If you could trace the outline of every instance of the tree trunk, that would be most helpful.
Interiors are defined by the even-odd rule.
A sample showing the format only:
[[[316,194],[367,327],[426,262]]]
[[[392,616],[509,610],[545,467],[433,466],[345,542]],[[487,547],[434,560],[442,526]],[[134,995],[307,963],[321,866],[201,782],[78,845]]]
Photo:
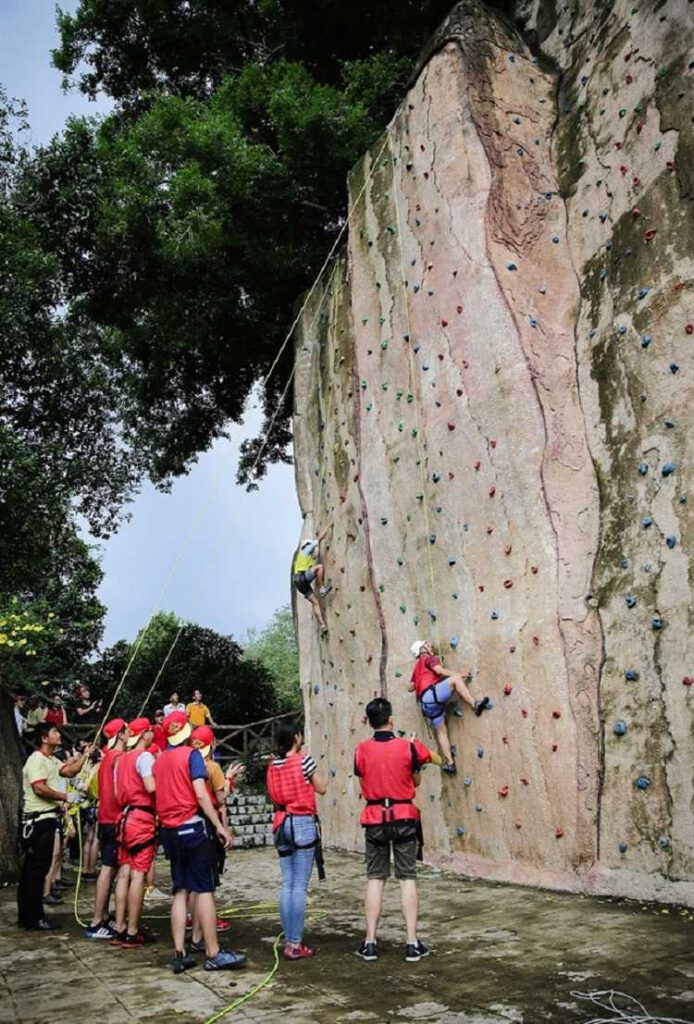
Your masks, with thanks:
[[[0,686],[0,882],[6,882],[17,878],[18,864],[15,846],[21,786],[22,761],[14,718],[13,702],[9,693]]]

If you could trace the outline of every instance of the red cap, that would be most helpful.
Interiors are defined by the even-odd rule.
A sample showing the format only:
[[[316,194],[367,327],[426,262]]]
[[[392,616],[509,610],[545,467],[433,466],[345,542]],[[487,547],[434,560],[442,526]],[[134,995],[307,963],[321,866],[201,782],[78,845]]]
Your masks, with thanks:
[[[144,717],[140,717],[131,721],[128,726],[130,735],[128,741],[128,746],[134,746],[144,732],[152,730],[152,726],[148,718]]]
[[[162,726],[169,745],[179,745],[186,741],[191,734],[191,728],[185,712],[179,711],[174,711],[165,717]]]
[[[192,745],[200,750],[204,757],[207,756],[214,741],[214,732],[209,726],[204,725],[193,729],[191,736]]]
[[[108,722],[103,726],[102,731],[107,740],[107,746],[112,748],[118,735],[123,729],[127,728],[127,724],[123,718],[114,718]]]

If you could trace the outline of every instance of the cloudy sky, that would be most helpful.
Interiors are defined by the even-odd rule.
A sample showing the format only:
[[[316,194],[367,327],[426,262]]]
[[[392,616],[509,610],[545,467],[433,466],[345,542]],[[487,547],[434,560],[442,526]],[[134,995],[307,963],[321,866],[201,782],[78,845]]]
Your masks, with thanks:
[[[158,607],[239,637],[250,627],[263,627],[277,608],[289,600],[289,562],[299,534],[301,520],[295,495],[293,467],[273,467],[258,492],[248,494],[234,485],[238,445],[243,436],[255,434],[261,419],[257,411],[249,409],[244,427],[234,428],[231,442],[220,442],[202,456],[188,477],[178,480],[171,494],[163,495],[146,485],[131,508],[131,519],[101,551],[105,577],[100,596],[108,609],[105,643],[109,644],[122,637],[130,639]],[[94,114],[108,109],[107,104],[93,104],[77,93],[62,94],[59,73],[50,67],[50,49],[56,45],[54,0],[0,0],[0,80],[9,94],[27,100],[34,143],[46,142],[71,114]],[[77,0],[61,0],[61,7],[74,10]],[[165,594],[160,594],[173,567],[177,567]],[[186,539],[195,520],[199,522],[186,547]]]

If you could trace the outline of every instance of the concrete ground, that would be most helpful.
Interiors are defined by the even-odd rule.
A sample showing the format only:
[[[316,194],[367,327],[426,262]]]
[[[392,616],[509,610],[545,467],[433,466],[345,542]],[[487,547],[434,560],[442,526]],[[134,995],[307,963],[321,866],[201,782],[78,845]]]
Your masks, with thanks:
[[[379,962],[366,964],[353,955],[362,931],[362,863],[359,857],[327,851],[327,881],[310,885],[311,907],[325,911],[325,917],[309,926],[306,938],[321,947],[315,960],[282,964],[272,984],[228,1016],[227,1021],[276,1024],[278,1013],[290,1013],[299,1024],[337,1024],[412,1021],[442,1024],[536,1024],[541,1021],[576,1022],[614,1018],[573,997],[571,992],[616,989],[641,999],[651,1014],[694,1021],[694,958],[692,954],[692,914],[686,911],[487,884],[421,869],[421,936],[432,948],[432,956],[417,964],[405,964],[397,888],[391,884],[381,931]],[[130,1021],[199,1024],[260,982],[273,964],[272,945],[279,928],[276,915],[236,922],[224,937],[229,947],[248,953],[249,967],[243,972],[215,975],[198,968],[176,978],[169,971],[169,937],[165,901],[148,902],[149,925],[161,934],[158,944],[129,953],[83,938],[67,905],[51,909],[65,929],[53,935],[21,932],[15,928],[14,889],[0,893],[0,968],[4,990],[0,1006],[0,1022],[67,1024],[86,1021],[114,1024]],[[227,866],[220,905],[255,903],[276,897],[279,873],[273,849],[235,852]],[[158,866],[159,887],[166,890],[166,863]]]

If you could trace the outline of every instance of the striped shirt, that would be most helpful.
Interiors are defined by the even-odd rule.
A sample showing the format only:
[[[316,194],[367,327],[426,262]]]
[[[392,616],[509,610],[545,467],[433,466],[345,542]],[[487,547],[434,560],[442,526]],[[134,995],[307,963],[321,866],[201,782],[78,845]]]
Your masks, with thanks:
[[[302,770],[305,781],[308,782],[317,770],[317,766],[313,757],[309,753],[302,756]],[[286,764],[287,758],[285,757],[273,757],[273,765],[279,768]]]

